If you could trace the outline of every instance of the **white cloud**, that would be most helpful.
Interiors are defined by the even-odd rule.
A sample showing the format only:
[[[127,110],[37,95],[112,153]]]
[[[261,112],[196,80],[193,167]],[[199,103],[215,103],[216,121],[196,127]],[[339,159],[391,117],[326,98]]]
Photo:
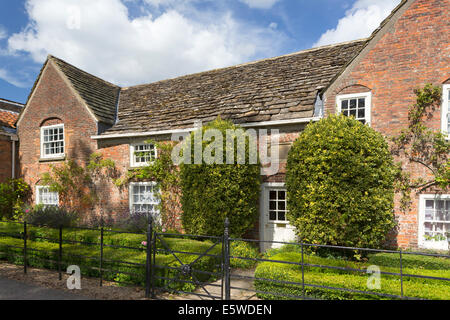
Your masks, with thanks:
[[[0,79],[1,79],[17,87],[22,88],[27,88],[29,85],[30,84],[26,81],[24,81],[13,75],[8,71],[6,69],[0,68]]]
[[[1,40],[7,37],[7,33],[6,29],[2,26],[0,24],[0,40]]]
[[[264,9],[268,9],[272,7],[276,3],[280,1],[281,0],[239,0],[242,2],[246,4],[251,8]],[[159,0],[155,0],[153,1],[157,1]]]
[[[327,30],[313,46],[318,46],[342,42],[368,37],[392,11],[400,2],[400,0],[357,0],[351,9],[346,12],[346,16],[338,21],[336,28]]]
[[[124,86],[150,82],[190,73],[236,64],[260,57],[266,57],[276,53],[284,38],[283,34],[267,27],[262,28],[236,21],[229,12],[211,13],[196,12],[196,19],[191,18],[175,7],[165,10],[155,17],[150,13],[133,19],[129,18],[127,7],[119,0],[27,0],[26,6],[30,21],[28,26],[22,32],[12,35],[8,40],[8,48],[11,54],[22,52],[30,55],[35,62],[42,63],[50,53],[107,80]]]

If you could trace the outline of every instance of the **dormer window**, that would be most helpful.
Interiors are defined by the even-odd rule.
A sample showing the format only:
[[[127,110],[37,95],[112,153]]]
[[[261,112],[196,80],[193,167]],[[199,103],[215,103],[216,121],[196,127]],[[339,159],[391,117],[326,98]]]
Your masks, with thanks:
[[[154,144],[144,143],[137,143],[130,146],[130,157],[131,167],[139,167],[147,165],[151,163],[156,159],[157,153],[156,147]]]
[[[338,113],[341,113],[346,116],[353,116],[357,120],[365,124],[370,124],[371,120],[370,114],[371,114],[371,92],[365,92],[367,93],[355,94],[338,95],[336,101],[337,99],[337,109]]]
[[[41,127],[41,158],[49,159],[50,158],[60,158],[64,156],[65,149],[64,136],[64,124],[56,124],[58,125],[46,126]]]
[[[441,120],[441,124],[442,132],[447,135],[447,136],[450,140],[450,84],[446,84],[443,88],[443,102]]]

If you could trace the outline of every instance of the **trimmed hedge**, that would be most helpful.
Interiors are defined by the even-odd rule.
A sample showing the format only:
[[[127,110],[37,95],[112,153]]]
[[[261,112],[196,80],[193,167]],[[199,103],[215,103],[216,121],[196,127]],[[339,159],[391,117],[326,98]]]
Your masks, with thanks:
[[[401,295],[400,276],[381,275],[381,290],[370,290],[366,287],[369,275],[364,272],[350,271],[304,266],[304,273],[305,284],[319,285],[337,288],[376,292],[382,294]],[[368,262],[358,262],[341,259],[324,258],[312,255],[304,255],[304,262],[308,264],[351,268],[365,271],[369,265],[378,265],[382,272],[394,272],[399,273],[399,257],[394,254],[390,256],[382,253],[371,255]],[[429,299],[450,299],[450,282],[444,281],[404,277],[404,295],[409,297]],[[449,259],[441,258],[432,258],[434,262],[427,257],[409,256],[405,255],[403,273],[408,274],[450,278]],[[269,262],[263,262],[256,267],[255,277],[282,281],[288,281],[302,283],[301,266]],[[294,299],[288,295],[302,296],[302,285],[283,284],[262,280],[255,280],[255,287],[257,291],[277,293],[281,295],[267,294],[258,294],[258,297],[265,299]],[[393,299],[387,297],[342,291],[305,286],[305,295],[315,298],[333,300],[362,299]],[[301,254],[297,252],[290,252],[285,249],[280,253],[273,255],[268,259],[300,263],[301,259]]]

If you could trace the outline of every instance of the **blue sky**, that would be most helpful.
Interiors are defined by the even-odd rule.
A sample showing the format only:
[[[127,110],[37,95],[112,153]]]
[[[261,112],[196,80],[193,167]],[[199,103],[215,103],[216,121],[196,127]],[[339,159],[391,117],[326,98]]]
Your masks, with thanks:
[[[401,0],[166,0],[21,0],[21,1],[0,1],[0,97],[24,103],[47,55],[52,54],[104,79],[122,86],[128,86],[150,82],[294,52],[309,48],[367,37]]]

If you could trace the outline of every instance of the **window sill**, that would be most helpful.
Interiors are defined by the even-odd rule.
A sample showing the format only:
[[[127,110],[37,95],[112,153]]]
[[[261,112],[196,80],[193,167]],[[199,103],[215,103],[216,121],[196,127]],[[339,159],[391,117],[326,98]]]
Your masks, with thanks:
[[[61,156],[49,158],[40,158],[39,161],[40,163],[51,162],[63,161],[66,160],[66,155]]]
[[[270,224],[280,224],[287,225],[290,223],[287,221],[283,221],[279,220],[281,221],[275,220],[271,220],[267,222]]]
[[[446,251],[448,250],[450,245],[449,244],[447,240],[441,241],[433,241],[423,240],[419,245],[419,247],[423,249],[434,250],[442,250]]]
[[[154,163],[148,163],[150,164],[140,165],[130,165],[128,169],[131,170],[135,170],[140,169],[153,164]]]

